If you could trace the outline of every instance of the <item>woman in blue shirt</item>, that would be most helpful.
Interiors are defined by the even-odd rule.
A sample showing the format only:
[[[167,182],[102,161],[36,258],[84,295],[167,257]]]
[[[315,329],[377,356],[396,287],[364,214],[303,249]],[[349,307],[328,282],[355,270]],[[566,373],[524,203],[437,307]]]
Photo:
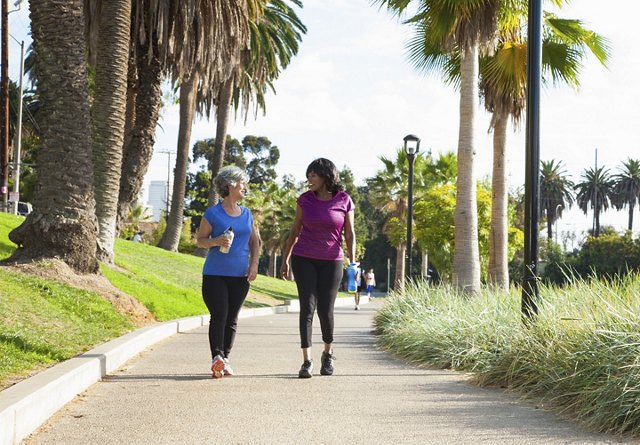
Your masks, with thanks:
[[[198,231],[197,242],[198,247],[210,249],[203,268],[202,296],[211,316],[209,328],[209,341],[212,357],[211,369],[213,378],[220,378],[224,375],[234,375],[228,359],[236,334],[238,316],[249,289],[249,282],[256,279],[260,248],[260,239],[250,210],[238,204],[246,196],[248,177],[243,170],[234,166],[222,167],[214,180],[214,184],[219,195],[223,198],[221,202],[205,211]],[[230,227],[234,236],[231,240],[225,233]]]

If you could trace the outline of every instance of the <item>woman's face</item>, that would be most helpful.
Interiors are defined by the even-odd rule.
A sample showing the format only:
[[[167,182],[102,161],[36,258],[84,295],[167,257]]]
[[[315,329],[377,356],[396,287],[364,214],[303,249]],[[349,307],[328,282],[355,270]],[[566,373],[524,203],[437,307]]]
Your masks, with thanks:
[[[229,196],[233,198],[238,200],[244,198],[248,192],[246,184],[240,181],[235,184],[236,185],[229,186]]]
[[[307,181],[309,186],[309,190],[315,192],[316,192],[324,187],[325,183],[324,178],[321,177],[316,173],[312,171],[307,176]]]

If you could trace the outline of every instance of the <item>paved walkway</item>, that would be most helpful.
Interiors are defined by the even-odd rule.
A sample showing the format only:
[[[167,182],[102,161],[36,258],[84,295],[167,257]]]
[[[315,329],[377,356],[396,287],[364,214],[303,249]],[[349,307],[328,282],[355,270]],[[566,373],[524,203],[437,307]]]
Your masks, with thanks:
[[[236,344],[231,358],[237,375],[219,380],[210,379],[206,327],[175,336],[155,346],[130,362],[115,374],[96,384],[59,412],[24,442],[30,444],[371,444],[454,444],[472,443],[495,444],[565,444],[620,443],[609,437],[590,433],[498,390],[479,388],[469,384],[461,374],[440,370],[426,370],[403,363],[376,349],[371,329],[374,312],[382,303],[377,299],[356,312],[350,307],[336,309],[336,374],[330,377],[318,376],[320,349],[319,326],[314,331],[316,372],[312,379],[297,379],[297,372],[301,362],[297,330],[297,314],[281,314],[240,320]]]

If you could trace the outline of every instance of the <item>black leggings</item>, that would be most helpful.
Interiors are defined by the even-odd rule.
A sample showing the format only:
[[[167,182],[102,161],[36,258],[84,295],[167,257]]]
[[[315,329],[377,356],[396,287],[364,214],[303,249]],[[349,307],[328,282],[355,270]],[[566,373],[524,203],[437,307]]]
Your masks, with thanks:
[[[238,316],[249,289],[249,283],[246,277],[238,277],[203,275],[202,292],[204,301],[211,315],[209,327],[209,341],[212,359],[217,355],[228,357],[234,342],[236,333]]]
[[[309,348],[312,344],[312,325],[314,313],[317,305],[323,341],[328,344],[333,343],[334,319],[333,315],[336,296],[343,274],[343,260],[323,260],[313,259],[292,255],[291,260],[291,265],[298,291],[300,308],[299,328],[302,348]]]

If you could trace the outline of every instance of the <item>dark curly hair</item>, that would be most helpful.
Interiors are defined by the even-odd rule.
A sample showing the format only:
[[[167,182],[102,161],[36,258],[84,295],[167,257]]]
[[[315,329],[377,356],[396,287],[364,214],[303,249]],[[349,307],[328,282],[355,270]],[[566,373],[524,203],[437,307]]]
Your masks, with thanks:
[[[339,191],[343,191],[344,187],[340,182],[340,178],[338,172],[334,163],[326,158],[317,158],[309,164],[306,173],[306,177],[312,172],[316,174],[322,178],[328,191],[334,195]]]

